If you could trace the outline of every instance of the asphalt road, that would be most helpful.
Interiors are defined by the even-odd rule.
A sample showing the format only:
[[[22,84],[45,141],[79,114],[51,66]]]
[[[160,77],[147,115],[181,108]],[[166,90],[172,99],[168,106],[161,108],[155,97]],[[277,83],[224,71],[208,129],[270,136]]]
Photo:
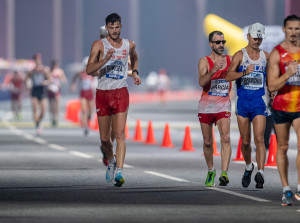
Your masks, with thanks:
[[[86,138],[79,127],[64,120],[64,103],[62,103],[60,122],[57,128],[50,128],[47,115],[44,120],[45,132],[40,136],[36,136],[31,119],[30,101],[24,99],[23,121],[19,122],[12,121],[8,102],[0,102],[0,114],[2,120],[0,126],[0,222],[104,222],[299,222],[300,216],[300,202],[296,201],[294,207],[281,207],[281,185],[278,173],[276,168],[265,168],[265,189],[256,189],[254,179],[255,169],[250,186],[246,189],[242,187],[241,180],[245,166],[242,162],[231,162],[229,172],[230,184],[225,187],[217,186],[208,189],[204,184],[207,172],[207,168],[202,153],[202,137],[196,114],[198,101],[170,102],[163,106],[158,103],[134,104],[130,106],[128,121],[130,137],[134,136],[136,119],[142,120],[143,133],[145,137],[147,124],[150,119],[153,123],[155,137],[158,144],[152,145],[127,139],[127,151],[124,170],[125,184],[120,189],[105,181],[105,173],[106,167],[101,163],[102,156],[99,150],[99,134],[92,130]],[[294,191],[297,184],[297,175],[295,161],[296,153],[296,137],[292,133],[289,153],[290,163],[289,181]],[[179,151],[182,148],[185,126],[191,126],[191,135],[195,152]],[[234,114],[233,114],[231,131],[232,147],[232,159],[235,158],[239,135]],[[171,136],[175,148],[162,148],[161,146],[165,123],[169,123]],[[217,172],[216,183],[220,173],[220,157],[215,155],[214,159]],[[218,131],[215,130],[218,149],[220,149]],[[255,151],[252,159],[255,163]]]

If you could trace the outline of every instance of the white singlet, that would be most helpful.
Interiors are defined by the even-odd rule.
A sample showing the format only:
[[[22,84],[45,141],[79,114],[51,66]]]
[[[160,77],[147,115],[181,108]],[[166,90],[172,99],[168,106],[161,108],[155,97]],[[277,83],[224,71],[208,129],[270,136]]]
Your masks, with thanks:
[[[98,78],[98,84],[97,89],[104,90],[108,90],[119,89],[125,87],[127,87],[127,82],[126,82],[128,75],[128,67],[129,45],[129,41],[126,39],[122,39],[122,46],[119,48],[115,48],[110,44],[106,38],[102,39],[102,40],[104,47],[104,53],[103,57],[104,59],[108,51],[113,47],[115,51],[112,56],[110,60],[104,65],[100,68],[100,75]]]

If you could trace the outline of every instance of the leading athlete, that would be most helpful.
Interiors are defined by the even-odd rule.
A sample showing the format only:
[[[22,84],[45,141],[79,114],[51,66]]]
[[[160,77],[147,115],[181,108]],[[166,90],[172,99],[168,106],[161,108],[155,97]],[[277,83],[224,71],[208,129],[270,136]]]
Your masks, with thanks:
[[[98,76],[98,83],[96,95],[96,107],[98,119],[100,138],[103,150],[109,160],[109,164],[106,173],[106,180],[109,182],[115,179],[115,186],[120,187],[125,181],[123,175],[123,168],[126,150],[125,135],[125,128],[129,104],[129,95],[127,87],[128,67],[128,56],[130,56],[132,71],[132,76],[135,84],[137,85],[141,84],[141,80],[138,74],[138,58],[134,42],[120,37],[120,33],[122,28],[121,17],[116,13],[112,13],[106,17],[106,28],[108,32],[108,36],[102,39],[94,41],[91,50],[86,70],[89,75]],[[113,131],[115,134],[117,144],[116,147],[116,160],[114,159],[113,150],[113,146],[111,141],[110,128],[111,122],[112,120]]]

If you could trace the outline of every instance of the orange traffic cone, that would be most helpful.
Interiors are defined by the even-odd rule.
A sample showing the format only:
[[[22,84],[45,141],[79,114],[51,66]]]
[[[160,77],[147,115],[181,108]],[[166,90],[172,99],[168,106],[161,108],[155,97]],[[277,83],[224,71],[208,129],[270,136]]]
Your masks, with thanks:
[[[212,128],[213,138],[213,152],[214,150],[213,156],[220,156],[220,154],[221,153],[217,152],[217,147],[215,137],[214,128]]]
[[[240,137],[238,146],[237,151],[236,159],[235,157],[233,160],[234,161],[244,161],[244,159],[243,155],[241,151],[241,137]]]
[[[195,151],[194,147],[193,149],[192,141],[190,133],[190,127],[188,126],[186,126],[184,140],[183,145],[180,151]]]
[[[128,126],[126,123],[125,130],[125,135],[126,139],[129,139],[130,137]]]
[[[137,142],[144,141],[142,133],[142,129],[141,124],[139,119],[138,118],[135,132],[135,135],[133,141],[139,141]]]
[[[266,162],[265,166],[277,166],[276,160],[277,148],[277,141],[276,136],[277,135],[273,134],[271,136],[269,148],[269,151],[267,163]]]
[[[162,145],[161,143],[161,147],[174,147],[174,145],[172,143],[169,130],[169,125],[167,124],[166,123],[165,128],[164,135]]]
[[[147,137],[145,141],[145,144],[156,144],[155,137],[154,138],[154,133],[152,125],[152,123],[153,122],[149,121],[148,126]]]
[[[70,100],[67,104],[66,108],[66,112],[65,117],[66,119],[76,123],[78,123],[80,122],[79,117],[79,113],[81,109],[81,105],[79,100]]]

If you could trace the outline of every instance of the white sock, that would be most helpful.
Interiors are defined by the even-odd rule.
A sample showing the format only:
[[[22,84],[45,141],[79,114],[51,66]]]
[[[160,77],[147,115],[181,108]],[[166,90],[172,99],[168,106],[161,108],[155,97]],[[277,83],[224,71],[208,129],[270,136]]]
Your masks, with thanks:
[[[215,170],[214,166],[213,168],[208,168],[209,173],[210,172],[214,172]]]
[[[122,175],[122,170],[124,169],[121,168],[117,168],[116,174],[117,173],[118,175],[119,171]]]
[[[110,161],[109,159],[109,164],[114,164],[115,162],[114,158],[113,160],[112,158]]]
[[[297,187],[297,191],[300,191],[300,184],[298,184]]]
[[[253,164],[252,166],[252,161],[249,165],[246,165],[246,170],[249,171],[253,170],[254,168]]]
[[[257,171],[260,173],[261,173],[261,174],[264,179],[264,170],[261,169]]]
[[[283,187],[283,193],[287,191],[290,191],[291,190],[290,186],[285,186],[287,187]]]

